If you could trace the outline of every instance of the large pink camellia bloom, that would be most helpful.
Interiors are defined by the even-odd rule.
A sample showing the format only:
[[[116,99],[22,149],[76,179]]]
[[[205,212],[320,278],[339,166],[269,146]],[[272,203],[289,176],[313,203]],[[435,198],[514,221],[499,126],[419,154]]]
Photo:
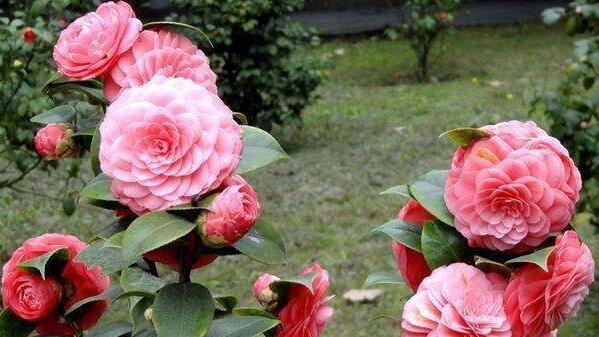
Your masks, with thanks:
[[[239,163],[242,149],[241,128],[234,120],[232,112],[217,96],[191,80],[157,76],[144,85],[126,90],[108,108],[105,118],[100,126],[101,140],[99,157],[102,171],[111,178],[113,196],[139,214],[149,211],[155,211],[190,202],[192,197],[215,189],[232,173]]]
[[[565,148],[556,139],[549,136],[532,122],[511,121],[483,127],[482,129],[490,133],[492,137],[476,140],[466,148],[461,148],[456,151],[445,189],[445,200],[448,208],[455,217],[455,227],[468,239],[470,246],[502,251],[523,252],[532,249],[547,239],[550,233],[562,230],[567,226],[574,213],[574,205],[578,201],[581,184],[580,174]]]
[[[401,324],[403,331],[402,337],[444,337],[463,336],[496,337],[510,337],[511,333],[509,321],[503,308],[503,291],[507,283],[502,277],[495,274],[486,274],[477,268],[461,263],[447,265],[434,270],[430,276],[424,279],[415,295],[405,304]]]
[[[533,264],[527,264],[517,269],[511,278],[505,293],[505,308],[513,328],[513,337],[543,337],[559,327],[567,318],[575,316],[583,300],[589,293],[589,286],[594,280],[594,260],[588,247],[581,242],[575,231],[567,231],[564,235],[557,238],[555,248],[548,260],[548,272]]]
[[[392,248],[401,275],[405,282],[412,290],[416,291],[423,279],[431,274],[431,270],[426,261],[421,253],[406,246],[399,242],[392,242]],[[430,220],[435,220],[435,217],[425,209],[415,200],[411,200],[399,211],[399,219],[421,227],[422,227],[425,221]]]
[[[20,247],[14,251],[10,259],[3,267],[2,284],[3,305],[12,309],[20,318],[37,322],[36,331],[43,335],[73,335],[75,331],[72,325],[67,323],[61,315],[76,303],[86,298],[92,297],[106,292],[110,286],[110,278],[102,275],[99,267],[90,268],[83,262],[75,261],[75,257],[83,250],[87,248],[87,244],[73,236],[58,234],[46,234],[39,237],[29,239]],[[69,252],[69,259],[60,277],[47,277],[44,282],[40,277],[18,267],[22,263],[45,254],[59,248],[67,248]],[[88,329],[94,326],[108,307],[108,301],[99,301],[90,306],[83,314],[77,323],[81,329]]]
[[[101,4],[96,11],[87,14],[77,19],[62,31],[53,51],[53,56],[59,72],[71,78],[79,80],[86,80],[103,75],[117,60],[118,56],[129,50],[137,39],[142,28],[142,22],[135,18],[135,14],[130,6],[124,0],[116,3],[111,1]]]
[[[290,286],[288,296],[288,301],[278,315],[283,327],[277,332],[276,337],[318,337],[324,330],[326,325],[332,318],[334,310],[325,304],[333,297],[326,296],[329,286],[329,276],[327,271],[321,268],[319,264],[315,264],[310,267],[305,269],[301,275],[316,274],[316,276],[312,283],[313,288],[313,292],[301,285],[294,285]]]
[[[139,86],[149,81],[156,75],[163,75],[167,77],[180,77],[189,79],[202,86],[212,93],[217,94],[216,80],[217,76],[210,68],[208,59],[205,55],[192,41],[181,35],[164,30],[148,30],[142,32],[138,39],[129,51],[122,55],[115,64],[104,77],[104,95],[110,101],[114,101],[122,91],[128,88]]]
[[[260,207],[255,190],[241,176],[231,177],[226,179],[224,185],[226,186],[212,204],[212,211],[209,211],[202,226],[202,237],[205,244],[211,247],[216,248],[224,247],[232,245],[244,236],[254,225],[258,219]]]

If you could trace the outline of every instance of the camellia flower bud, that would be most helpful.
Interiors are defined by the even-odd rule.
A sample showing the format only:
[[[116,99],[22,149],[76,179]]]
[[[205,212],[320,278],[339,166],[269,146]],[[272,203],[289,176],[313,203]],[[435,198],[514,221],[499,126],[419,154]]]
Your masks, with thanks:
[[[74,132],[71,128],[63,124],[49,124],[37,132],[34,140],[36,152],[46,160],[54,160],[71,157],[75,151],[76,145],[70,136]]]
[[[22,36],[24,42],[29,44],[33,44],[35,43],[37,39],[37,35],[35,31],[32,27],[27,27],[23,29]]]
[[[252,187],[244,181],[239,181],[225,188],[212,204],[212,211],[207,214],[203,223],[201,232],[203,241],[208,247],[219,248],[229,246],[233,244],[243,237],[254,225],[259,215],[259,205],[256,193]]]
[[[270,289],[270,285],[274,282],[280,280],[280,278],[271,274],[265,273],[256,280],[253,287],[255,297],[261,305],[267,308],[272,306],[277,303],[278,295]]]

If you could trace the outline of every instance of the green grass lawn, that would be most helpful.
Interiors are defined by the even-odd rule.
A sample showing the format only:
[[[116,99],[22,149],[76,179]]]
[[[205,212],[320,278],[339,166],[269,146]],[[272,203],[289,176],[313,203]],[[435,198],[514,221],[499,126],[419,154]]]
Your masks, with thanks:
[[[342,299],[343,292],[360,287],[370,272],[395,270],[388,238],[368,235],[373,227],[393,218],[405,200],[395,197],[378,195],[384,188],[407,182],[430,169],[448,167],[454,146],[437,136],[443,131],[460,126],[478,125],[510,119],[541,118],[528,115],[527,99],[535,87],[551,86],[559,76],[560,64],[571,52],[573,40],[564,36],[561,29],[548,30],[539,25],[524,25],[458,29],[446,37],[442,55],[431,72],[439,78],[439,83],[413,84],[408,75],[412,68],[412,55],[405,42],[371,38],[357,39],[353,41],[331,41],[308,53],[333,56],[336,66],[330,73],[330,78],[319,90],[320,100],[305,111],[305,126],[301,129],[286,127],[276,129],[275,133],[293,158],[247,177],[260,194],[263,217],[278,228],[287,243],[289,261],[286,266],[270,267],[248,262],[244,257],[225,258],[194,274],[194,279],[205,283],[217,292],[231,292],[245,298],[245,304],[253,304],[250,297],[252,281],[263,272],[294,275],[304,266],[317,261],[331,272],[332,290],[337,296],[333,303],[337,312],[324,337],[395,337],[400,335],[400,327],[387,320],[368,321],[377,314],[384,313],[400,316],[402,300],[410,293],[404,289],[386,289],[380,301],[370,304],[349,304]],[[3,211],[0,220],[1,258],[27,237],[50,231],[69,232],[88,237],[110,221],[112,214],[85,207],[69,218],[62,216],[59,203],[45,199],[1,192],[0,199]],[[571,320],[559,335],[566,337],[593,337],[599,329],[599,289],[588,299],[578,318]],[[54,179],[39,175],[27,184],[31,188],[54,185]],[[491,86],[491,81],[500,81],[500,87]]]

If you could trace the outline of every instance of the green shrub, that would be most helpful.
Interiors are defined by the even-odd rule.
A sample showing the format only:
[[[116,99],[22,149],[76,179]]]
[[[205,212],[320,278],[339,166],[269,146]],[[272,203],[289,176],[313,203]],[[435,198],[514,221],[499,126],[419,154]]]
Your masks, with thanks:
[[[314,91],[321,82],[323,65],[322,60],[306,57],[294,57],[294,52],[301,48],[307,42],[318,41],[315,36],[298,25],[289,23],[286,18],[289,14],[303,6],[304,0],[174,0],[176,21],[185,22],[207,31],[215,48],[204,48],[211,61],[211,65],[219,77],[219,94],[233,110],[244,113],[248,118],[250,123],[266,128],[292,120],[300,120],[301,112],[314,98]]]
[[[544,11],[543,17],[546,24],[554,24],[563,18],[565,22],[565,28],[567,33],[572,35],[576,34],[591,33],[590,37],[579,40],[575,44],[575,49],[572,57],[562,69],[565,74],[564,78],[555,89],[538,96],[533,101],[533,111],[542,111],[549,120],[551,127],[550,133],[560,139],[570,152],[581,172],[585,188],[583,192],[582,210],[587,211],[594,215],[592,222],[599,226],[599,168],[599,93],[596,85],[599,68],[599,6],[593,1],[580,0],[571,3],[567,8],[551,8]]]
[[[402,23],[400,30],[405,39],[409,41],[410,45],[416,56],[417,60],[417,65],[416,76],[419,81],[428,81],[429,77],[430,60],[430,56],[434,43],[441,33],[449,27],[453,25],[455,14],[461,3],[461,0],[406,0],[402,8],[407,17],[406,22]]]
[[[88,1],[82,3],[72,0],[38,0],[34,1],[4,0],[0,6],[0,98],[0,106],[2,110],[0,117],[0,188],[17,188],[16,184],[31,172],[37,169],[48,170],[57,163],[42,161],[34,150],[33,139],[37,126],[30,121],[31,117],[46,110],[53,103],[38,89],[51,76],[52,62],[51,52],[56,38],[64,23],[62,20],[68,20],[73,9],[82,11],[89,7]],[[24,29],[32,31],[36,40],[32,43],[24,42]]]

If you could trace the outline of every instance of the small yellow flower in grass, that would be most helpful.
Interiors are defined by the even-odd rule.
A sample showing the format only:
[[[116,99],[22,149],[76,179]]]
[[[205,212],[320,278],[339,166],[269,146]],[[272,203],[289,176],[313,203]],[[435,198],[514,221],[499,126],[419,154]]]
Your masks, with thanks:
[[[471,79],[471,83],[476,84],[480,83],[479,82],[479,79],[476,77],[472,77]]]
[[[508,101],[512,101],[514,99],[514,95],[511,93],[507,93],[505,96],[505,97]]]
[[[23,64],[21,60],[17,59],[13,62],[13,66],[16,68],[18,68],[22,67]]]

